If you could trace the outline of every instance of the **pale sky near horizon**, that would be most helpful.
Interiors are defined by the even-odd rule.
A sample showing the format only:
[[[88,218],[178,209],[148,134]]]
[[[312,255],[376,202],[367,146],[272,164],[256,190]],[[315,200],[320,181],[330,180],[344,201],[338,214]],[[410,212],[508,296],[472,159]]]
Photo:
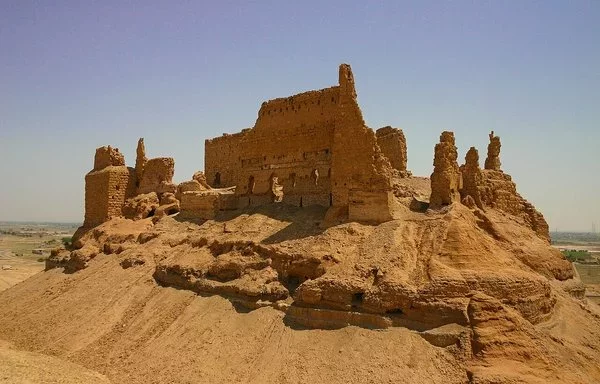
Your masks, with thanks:
[[[335,85],[339,63],[352,64],[361,108],[367,124],[373,128],[390,125],[404,129],[408,144],[408,165],[415,175],[428,176],[432,171],[433,149],[442,130],[455,131],[461,164],[470,145],[478,147],[483,165],[490,129],[502,138],[501,168],[515,179],[519,192],[543,212],[552,230],[590,231],[594,221],[600,229],[600,10],[600,1],[288,1],[56,1],[0,0],[0,220],[76,222],[83,220],[84,176],[92,167],[95,147],[109,144],[121,148],[129,165],[134,166],[137,139],[144,136],[148,156],[174,156],[176,163],[175,181],[184,181],[203,168],[204,139],[252,126],[262,101]]]

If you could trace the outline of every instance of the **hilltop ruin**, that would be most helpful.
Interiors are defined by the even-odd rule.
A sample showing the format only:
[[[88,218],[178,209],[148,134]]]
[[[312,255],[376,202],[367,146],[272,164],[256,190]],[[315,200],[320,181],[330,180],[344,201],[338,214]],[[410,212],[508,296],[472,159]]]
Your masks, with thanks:
[[[205,171],[197,173],[192,180],[177,185],[173,184],[174,160],[166,157],[147,159],[143,138],[138,143],[135,168],[126,167],[122,153],[110,146],[98,148],[93,169],[86,177],[86,210],[84,227],[90,228],[117,216],[139,219],[156,214],[170,214],[180,212],[181,216],[190,219],[212,219],[220,211],[235,210],[278,203],[299,207],[318,205],[329,209],[328,218],[343,221],[356,221],[376,224],[400,218],[402,209],[393,189],[399,179],[411,177],[407,167],[407,145],[403,130],[387,126],[375,131],[366,126],[358,103],[353,74],[349,65],[343,63],[339,68],[338,85],[263,102],[253,127],[205,141]],[[459,167],[457,149],[453,132],[443,132],[435,148],[434,171],[431,177],[431,194],[428,207],[434,209],[459,202],[482,209],[491,207],[521,218],[543,238],[548,239],[548,226],[540,213],[518,195],[510,177],[500,170],[500,138],[491,133],[485,169],[480,170],[477,151],[473,147],[467,156],[465,165]]]
[[[501,167],[500,138],[492,132],[483,169],[476,148],[471,147],[461,160],[453,132],[443,131],[433,152],[433,172],[429,178],[412,176],[407,167],[407,143],[403,130],[387,126],[374,131],[366,126],[357,103],[351,67],[342,64],[337,86],[262,103],[254,127],[206,141],[205,170],[178,184],[173,182],[174,160],[170,157],[148,158],[143,138],[138,143],[135,167],[126,167],[123,155],[113,147],[98,148],[92,169],[86,176],[86,221],[75,237],[72,248],[55,250],[45,264],[49,271],[32,283],[15,287],[14,295],[0,302],[0,331],[15,337],[44,337],[52,348],[71,337],[78,347],[84,339],[90,342],[80,352],[102,351],[90,360],[106,367],[118,363],[125,373],[149,360],[147,373],[160,381],[170,381],[164,364],[196,374],[195,366],[208,360],[197,351],[214,348],[215,335],[234,338],[248,371],[257,372],[254,353],[241,348],[248,341],[276,345],[266,361],[311,349],[329,357],[331,349],[314,347],[316,340],[333,335],[324,331],[291,354],[289,335],[306,334],[305,328],[337,329],[350,325],[366,328],[403,328],[402,334],[391,342],[394,332],[369,333],[368,338],[355,341],[362,346],[377,335],[386,337],[363,356],[379,351],[370,366],[389,358],[385,372],[403,362],[387,346],[403,351],[408,343],[412,364],[416,349],[444,354],[433,360],[438,371],[441,360],[456,370],[451,378],[444,369],[439,382],[474,383],[530,382],[530,377],[539,377],[541,382],[597,382],[600,372],[597,366],[600,326],[584,300],[585,289],[569,261],[549,243],[548,226],[541,213],[519,195],[512,179]],[[28,321],[11,320],[14,313],[31,306],[28,296],[38,301],[41,311],[24,311]],[[258,336],[256,327],[240,330],[254,316],[266,336]],[[155,356],[156,350],[172,352],[170,362]],[[60,332],[45,332],[48,322],[62,328]],[[356,382],[373,381],[371,369]],[[155,347],[154,341],[163,338],[170,348]],[[229,315],[232,325],[221,329],[219,325]],[[33,324],[45,328],[33,333],[27,329]],[[92,336],[88,324],[100,324]],[[232,342],[218,343],[230,351]],[[94,312],[80,317],[81,308]],[[179,337],[168,329],[183,330]],[[285,377],[278,371],[274,383]],[[224,361],[219,351],[214,361]]]

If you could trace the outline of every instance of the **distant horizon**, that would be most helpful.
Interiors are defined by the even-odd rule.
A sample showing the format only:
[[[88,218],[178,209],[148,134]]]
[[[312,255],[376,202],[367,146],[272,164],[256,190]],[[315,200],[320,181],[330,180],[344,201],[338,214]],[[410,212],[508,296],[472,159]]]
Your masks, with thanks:
[[[189,180],[195,171],[204,169],[204,140],[251,127],[263,101],[336,85],[339,63],[352,65],[360,105],[367,125],[374,129],[388,125],[403,129],[408,144],[408,169],[415,175],[431,175],[434,147],[442,130],[454,131],[461,164],[469,147],[477,147],[483,165],[490,130],[502,138],[501,169],[512,177],[520,194],[542,212],[551,228],[586,233],[593,224],[600,229],[600,204],[596,198],[600,187],[600,109],[596,103],[600,98],[600,1],[493,2],[385,1],[374,3],[351,1],[292,3],[213,3],[148,0],[142,3],[66,1],[54,4],[24,0],[0,5],[0,178],[1,220],[80,223],[84,215],[84,175],[91,170],[95,148],[108,144],[121,150],[129,167],[134,164],[137,139],[144,136],[148,157],[167,156],[175,158],[175,182]]]
[[[82,226],[84,221],[74,222],[68,221],[64,222],[52,221],[33,221],[29,220],[25,221],[13,220],[0,220],[0,225],[5,224],[51,224],[72,225]],[[600,236],[600,232],[583,231],[571,230],[551,230],[548,232],[552,235],[554,233],[565,233],[584,234],[595,235]]]

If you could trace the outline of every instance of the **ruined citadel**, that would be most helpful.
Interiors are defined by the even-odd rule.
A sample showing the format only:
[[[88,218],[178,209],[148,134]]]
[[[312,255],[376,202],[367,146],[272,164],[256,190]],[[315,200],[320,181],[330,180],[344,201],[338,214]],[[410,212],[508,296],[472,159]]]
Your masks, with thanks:
[[[314,205],[328,207],[327,218],[341,221],[354,221],[378,224],[398,218],[399,201],[395,188],[402,180],[412,178],[407,168],[407,144],[402,130],[388,126],[375,130],[366,126],[358,104],[353,75],[349,64],[339,66],[339,80],[336,86],[268,101],[261,105],[255,125],[235,134],[228,134],[205,141],[205,171],[195,173],[191,181],[173,184],[174,160],[166,157],[147,159],[143,139],[138,142],[135,168],[127,167],[120,151],[109,146],[96,149],[93,169],[85,176],[85,220],[83,228],[92,228],[114,217],[133,219],[176,214],[189,219],[213,219],[219,211],[236,210],[277,203],[303,207]],[[491,133],[484,169],[480,168],[478,151],[473,147],[467,152],[464,165],[459,166],[454,133],[443,132],[435,149],[429,201],[422,201],[420,207],[436,210],[457,202],[478,209],[494,208],[519,219],[544,239],[549,241],[548,225],[541,214],[518,194],[510,176],[500,169],[500,138]]]

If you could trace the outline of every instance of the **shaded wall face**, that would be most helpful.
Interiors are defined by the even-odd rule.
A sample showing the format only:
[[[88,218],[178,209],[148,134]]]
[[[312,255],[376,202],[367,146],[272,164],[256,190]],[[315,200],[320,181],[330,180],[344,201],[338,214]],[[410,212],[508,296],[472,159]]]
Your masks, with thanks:
[[[377,143],[383,153],[390,162],[393,168],[401,172],[405,172],[407,169],[407,149],[405,137],[402,130],[389,127],[384,127],[376,131]]]
[[[333,206],[349,206],[349,194],[351,190],[362,191],[378,191],[385,195],[391,188],[390,175],[391,169],[389,161],[381,152],[377,144],[377,139],[374,131],[365,125],[360,108],[357,103],[353,87],[348,87],[348,92],[340,94],[340,110],[339,117],[336,121],[333,143],[333,150],[334,154],[331,177],[333,201]]]
[[[208,182],[214,187],[222,187],[237,186],[236,195],[259,195],[270,193],[273,176],[277,176],[280,184],[284,186],[284,201],[300,206],[300,195],[310,195],[308,202],[318,201],[329,206],[330,181],[333,132],[337,113],[338,89],[334,87],[319,91],[309,92],[284,99],[279,99],[264,103],[259,112],[259,117],[254,128],[243,132],[206,141],[205,150],[205,169]],[[323,197],[316,200],[315,196]]]
[[[85,178],[85,218],[84,225],[89,226],[94,226],[102,223],[113,217],[121,216],[123,207],[125,200],[135,194],[135,175],[133,170],[123,166],[110,166],[98,171],[93,171],[87,174]]]

